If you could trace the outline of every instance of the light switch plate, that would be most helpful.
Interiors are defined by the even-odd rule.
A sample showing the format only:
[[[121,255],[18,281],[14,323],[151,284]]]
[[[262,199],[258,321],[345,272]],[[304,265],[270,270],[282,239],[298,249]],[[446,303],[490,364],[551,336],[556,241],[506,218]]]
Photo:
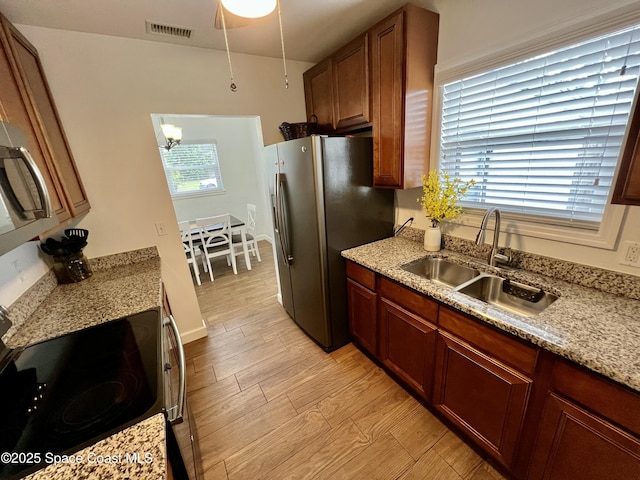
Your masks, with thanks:
[[[168,234],[167,228],[165,222],[158,222],[155,224],[158,236],[163,236]]]

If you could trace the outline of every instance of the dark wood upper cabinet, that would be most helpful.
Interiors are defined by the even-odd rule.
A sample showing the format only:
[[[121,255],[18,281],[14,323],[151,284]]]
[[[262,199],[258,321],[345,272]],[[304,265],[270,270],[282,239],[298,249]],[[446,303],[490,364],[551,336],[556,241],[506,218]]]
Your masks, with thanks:
[[[333,70],[333,105],[335,130],[340,130],[357,127],[361,128],[369,124],[370,118],[369,72],[368,55],[368,34],[360,36],[342,48],[332,56]]]
[[[333,84],[332,63],[330,58],[319,63],[307,71],[303,75],[307,118],[310,122],[314,117],[321,129],[327,133],[333,131],[334,127],[333,98]]]
[[[10,41],[6,34],[4,29],[0,28],[0,120],[10,123],[20,128],[27,140],[27,146],[44,179],[51,201],[52,207],[59,221],[64,221],[71,216],[65,200],[62,188],[59,182],[48,150],[44,141],[43,133],[36,122],[37,116],[30,103],[23,101],[27,96],[25,83],[18,70],[16,62],[9,45]],[[4,17],[0,16],[1,24],[6,23]]]
[[[436,64],[439,20],[439,15],[407,3],[402,9],[376,25],[369,31],[370,49],[372,116],[372,128],[374,143],[374,186],[392,188],[413,188],[421,185],[421,175],[428,171],[430,159],[434,70]]]
[[[50,157],[49,168],[52,174],[57,180],[57,193],[61,198],[66,210],[57,212],[59,221],[63,221],[70,216],[75,217],[88,211],[90,207],[87,196],[81,181],[65,134],[36,49],[6,18],[2,17],[2,26],[10,49],[15,60],[18,72],[24,83],[23,100],[30,108],[33,113],[32,119],[36,126],[35,130],[41,132],[41,144]]]
[[[304,73],[306,111],[308,119],[316,117],[323,132],[328,133],[338,132],[343,133],[353,130],[361,129],[369,125],[370,99],[369,93],[368,38],[365,33],[356,38],[333,54]]]
[[[640,105],[636,102],[634,111],[631,112],[630,123],[626,144],[623,147],[620,165],[612,199],[612,203],[617,204],[636,205],[640,205]]]
[[[384,188],[411,188],[421,186],[421,175],[429,170],[431,141],[434,71],[437,57],[439,14],[407,4],[304,73],[306,112],[309,119],[315,115],[326,133],[347,133],[371,128],[374,145],[374,186]]]

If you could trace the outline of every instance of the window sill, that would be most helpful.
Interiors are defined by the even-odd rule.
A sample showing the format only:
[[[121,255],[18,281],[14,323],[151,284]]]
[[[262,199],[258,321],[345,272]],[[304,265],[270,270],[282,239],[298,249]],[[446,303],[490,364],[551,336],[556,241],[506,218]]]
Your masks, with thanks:
[[[222,189],[223,190],[207,191],[196,191],[184,193],[179,193],[171,195],[172,200],[184,200],[188,199],[220,195],[226,194],[226,190]]]

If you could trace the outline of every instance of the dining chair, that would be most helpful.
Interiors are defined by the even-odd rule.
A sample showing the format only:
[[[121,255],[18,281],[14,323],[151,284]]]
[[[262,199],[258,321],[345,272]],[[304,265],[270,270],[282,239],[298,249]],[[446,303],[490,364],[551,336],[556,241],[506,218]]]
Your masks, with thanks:
[[[214,281],[213,272],[211,266],[211,259],[217,257],[226,256],[228,265],[232,266],[234,274],[237,274],[236,261],[233,248],[231,241],[230,214],[221,215],[196,219],[196,224],[199,230],[200,242],[200,246],[207,265],[211,281]]]
[[[255,233],[256,229],[256,220],[257,214],[256,205],[252,204],[247,204],[247,211],[246,234],[245,234],[248,252],[258,259],[258,261],[261,262],[260,254]],[[241,235],[239,234],[232,235],[232,240],[235,256],[241,255],[244,253],[242,243]]]
[[[192,228],[190,221],[182,221],[178,223],[185,254],[187,259],[187,263],[191,265],[198,285],[201,285],[200,274],[196,259],[201,253],[200,247],[198,245],[194,245],[193,240],[193,236],[191,232]]]

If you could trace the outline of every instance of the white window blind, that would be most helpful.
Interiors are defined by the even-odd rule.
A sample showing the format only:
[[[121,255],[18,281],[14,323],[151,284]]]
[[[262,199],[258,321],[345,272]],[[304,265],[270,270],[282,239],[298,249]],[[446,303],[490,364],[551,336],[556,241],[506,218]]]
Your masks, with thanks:
[[[224,190],[221,172],[215,142],[205,144],[180,144],[168,150],[160,147],[162,161],[170,191],[172,196],[184,194],[203,193],[210,193]]]
[[[585,228],[597,229],[601,221],[618,160],[640,71],[640,27],[635,27],[567,47],[523,61],[445,84],[441,88],[440,168],[464,180],[476,179],[477,185],[469,191],[462,205],[483,208],[490,205],[506,210],[544,218],[550,217]]]

